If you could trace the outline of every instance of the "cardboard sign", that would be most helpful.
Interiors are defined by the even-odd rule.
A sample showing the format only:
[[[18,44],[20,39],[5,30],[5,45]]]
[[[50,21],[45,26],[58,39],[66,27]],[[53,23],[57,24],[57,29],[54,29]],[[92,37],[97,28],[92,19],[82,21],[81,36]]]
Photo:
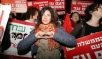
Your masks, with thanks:
[[[30,31],[32,31],[34,29],[35,25],[34,23],[31,23],[23,21],[13,19],[9,21],[10,29],[10,36],[11,46],[5,51],[4,52],[5,55],[10,55],[23,57],[27,57],[31,58],[31,52],[28,52],[27,54],[20,56],[22,55],[18,55],[17,50],[17,46],[19,42],[27,37],[30,33]]]
[[[77,39],[77,46],[73,48],[71,48],[65,47],[64,50],[66,57],[66,59],[102,59],[102,32],[100,32],[87,36]]]
[[[0,44],[1,44],[3,36],[5,31],[6,25],[8,21],[9,15],[11,10],[11,6],[9,5],[0,5]]]

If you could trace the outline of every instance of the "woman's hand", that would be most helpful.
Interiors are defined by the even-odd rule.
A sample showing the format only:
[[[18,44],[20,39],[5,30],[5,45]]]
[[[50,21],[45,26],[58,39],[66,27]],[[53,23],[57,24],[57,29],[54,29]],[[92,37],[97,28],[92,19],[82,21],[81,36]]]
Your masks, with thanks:
[[[42,31],[40,31],[36,33],[35,36],[37,38],[45,38],[42,36],[46,33]]]
[[[54,33],[55,32],[51,31],[46,33],[48,36],[48,38],[53,38],[54,34]]]
[[[54,32],[53,31],[47,32],[40,31],[35,34],[36,38],[46,38],[44,39],[49,38],[53,38],[54,34]]]

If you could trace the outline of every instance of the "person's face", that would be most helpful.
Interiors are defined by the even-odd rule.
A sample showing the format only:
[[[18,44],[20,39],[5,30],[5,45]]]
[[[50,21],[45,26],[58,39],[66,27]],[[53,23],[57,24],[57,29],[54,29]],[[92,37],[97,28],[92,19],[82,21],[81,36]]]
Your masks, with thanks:
[[[36,11],[34,16],[33,17],[34,20],[37,20],[38,12],[39,11]]]
[[[100,18],[102,18],[102,6],[101,4],[97,10],[93,12],[94,15]]]
[[[72,22],[73,20],[76,24],[77,21],[79,21],[79,15],[76,13],[75,12],[72,16]]]
[[[51,19],[51,14],[49,10],[46,10],[42,16],[42,22],[43,24],[47,24],[50,23]]]

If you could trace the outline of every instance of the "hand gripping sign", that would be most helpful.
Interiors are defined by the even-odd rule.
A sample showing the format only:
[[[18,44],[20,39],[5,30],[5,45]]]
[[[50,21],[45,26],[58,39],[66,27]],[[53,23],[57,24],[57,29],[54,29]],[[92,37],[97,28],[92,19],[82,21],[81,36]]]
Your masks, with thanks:
[[[3,35],[5,30],[6,25],[9,17],[9,14],[11,10],[11,6],[9,5],[0,5],[0,43],[1,45]]]

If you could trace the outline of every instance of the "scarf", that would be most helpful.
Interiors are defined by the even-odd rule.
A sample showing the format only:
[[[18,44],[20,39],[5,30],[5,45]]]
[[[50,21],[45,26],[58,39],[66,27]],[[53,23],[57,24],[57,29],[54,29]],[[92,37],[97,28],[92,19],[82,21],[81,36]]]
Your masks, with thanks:
[[[34,30],[35,34],[39,31],[50,32],[50,31],[57,32],[57,30],[55,28],[54,24],[51,23],[45,26],[44,24],[40,24],[38,28]],[[59,47],[59,43],[58,43],[52,38],[47,38],[48,42],[47,44],[47,48],[50,52],[51,51],[54,49],[55,49]],[[38,39],[34,44],[39,47],[40,43],[40,39]]]

